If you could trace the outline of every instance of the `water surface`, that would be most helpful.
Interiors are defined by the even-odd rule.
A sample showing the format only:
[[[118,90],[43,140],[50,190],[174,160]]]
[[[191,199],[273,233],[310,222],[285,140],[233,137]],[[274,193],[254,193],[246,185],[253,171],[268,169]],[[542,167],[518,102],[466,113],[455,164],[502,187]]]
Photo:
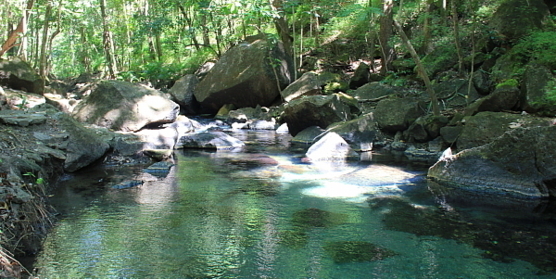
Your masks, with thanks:
[[[62,215],[60,220],[45,241],[44,248],[35,263],[40,278],[556,278],[549,265],[554,262],[554,249],[543,251],[543,247],[553,247],[555,229],[553,217],[530,210],[452,202],[424,180],[424,170],[375,156],[371,161],[357,162],[306,164],[300,159],[305,147],[290,146],[289,137],[271,132],[250,132],[234,133],[249,145],[242,152],[216,152],[190,151],[177,153],[174,166],[166,177],[155,177],[142,172],[143,167],[106,167],[67,177],[61,180],[52,200]],[[142,179],[145,184],[129,189],[111,189],[111,185],[127,179]],[[530,248],[535,249],[531,256],[522,252]]]

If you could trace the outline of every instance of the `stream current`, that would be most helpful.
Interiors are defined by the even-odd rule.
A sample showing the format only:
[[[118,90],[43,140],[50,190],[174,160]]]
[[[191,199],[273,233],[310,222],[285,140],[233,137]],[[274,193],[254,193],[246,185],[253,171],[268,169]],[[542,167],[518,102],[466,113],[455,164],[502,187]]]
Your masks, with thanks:
[[[291,146],[289,136],[267,131],[236,131],[231,134],[247,143],[245,148],[238,152],[176,151],[174,165],[165,176],[154,176],[143,172],[144,166],[103,166],[63,177],[53,193],[52,202],[61,215],[33,265],[39,278],[554,278],[556,221],[553,214],[538,210],[538,204],[529,208],[527,203],[514,206],[492,205],[482,202],[461,202],[425,180],[426,169],[412,166],[389,157],[375,154],[363,161],[307,163],[301,159],[307,146]],[[114,185],[124,180],[144,180],[142,185],[126,189],[113,189]]]

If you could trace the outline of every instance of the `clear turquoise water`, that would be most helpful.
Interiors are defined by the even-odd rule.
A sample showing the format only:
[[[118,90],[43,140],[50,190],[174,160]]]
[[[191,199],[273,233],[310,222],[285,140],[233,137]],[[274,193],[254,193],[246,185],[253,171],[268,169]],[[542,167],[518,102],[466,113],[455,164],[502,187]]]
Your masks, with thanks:
[[[64,178],[51,199],[61,213],[61,218],[46,240],[43,248],[34,265],[40,278],[556,278],[555,273],[543,272],[536,263],[514,253],[531,247],[519,247],[534,235],[539,237],[535,241],[551,241],[555,231],[553,219],[545,213],[447,201],[422,178],[424,171],[374,157],[374,161],[316,165],[301,163],[302,148],[289,147],[289,138],[269,132],[243,132],[233,134],[249,143],[245,152],[187,152],[177,154],[176,165],[165,179],[157,179],[141,173],[141,168],[118,167],[98,169]],[[121,190],[110,189],[110,185],[119,180],[138,177],[149,181],[139,187]],[[527,237],[497,237],[509,232]],[[356,244],[338,251],[338,245],[347,244]],[[507,245],[504,249],[496,249],[496,245]],[[552,254],[541,255],[551,259]]]

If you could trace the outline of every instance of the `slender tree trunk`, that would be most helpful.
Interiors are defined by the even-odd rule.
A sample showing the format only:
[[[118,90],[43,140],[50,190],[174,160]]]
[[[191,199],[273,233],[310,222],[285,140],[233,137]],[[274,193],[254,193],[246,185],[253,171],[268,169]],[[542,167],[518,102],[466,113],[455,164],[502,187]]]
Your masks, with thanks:
[[[393,53],[392,49],[389,44],[390,37],[392,36],[393,12],[392,10],[393,6],[393,0],[383,0],[383,14],[380,19],[379,42],[381,46],[382,54],[381,62],[382,66],[381,70],[381,74],[386,74],[391,68],[391,63],[393,59]]]
[[[432,37],[431,26],[431,18],[432,8],[433,4],[432,4],[431,0],[426,0],[425,3],[426,6],[425,11],[425,17],[423,25],[423,41],[421,47],[420,46],[419,51],[421,54],[425,54],[429,52],[431,48],[431,41]]]
[[[52,8],[51,3],[49,0],[46,4],[46,9],[44,22],[43,29],[41,44],[40,56],[39,73],[43,78],[44,79],[46,79],[47,75],[47,54],[48,36],[50,23],[50,19]]]
[[[396,21],[393,21],[394,25],[397,29],[403,42],[409,50],[412,57],[417,66],[417,69],[419,74],[423,80],[425,84],[427,92],[429,95],[432,107],[433,113],[435,115],[440,115],[439,107],[438,106],[438,102],[435,91],[432,87],[430,80],[422,63],[417,53],[413,47],[409,39],[403,30],[402,26]]]
[[[209,29],[207,25],[207,19],[206,12],[202,11],[201,14],[200,20],[203,33],[202,31],[202,33],[203,45],[208,46],[210,46],[210,42]]]
[[[454,37],[454,41],[456,48],[458,59],[458,72],[462,74],[463,66],[463,58],[460,41],[459,24],[457,9],[456,2],[453,0],[451,2],[452,17],[453,19]]]
[[[182,5],[178,5],[178,7],[181,12],[184,19],[187,23],[190,35],[191,40],[196,50],[199,51],[200,49],[200,44],[197,39],[196,36],[195,28],[194,27],[192,18],[189,16],[188,12]]]
[[[81,41],[82,48],[83,48],[81,52],[81,61],[85,69],[86,74],[87,73],[91,73],[91,58],[89,54],[89,50],[88,43],[87,34],[85,31],[85,27],[82,26],[80,29]]]
[[[108,64],[109,75],[111,78],[115,78],[117,72],[115,55],[114,52],[114,45],[112,35],[110,31],[108,20],[108,16],[106,12],[106,0],[100,0],[100,4],[102,20],[103,28],[103,40],[105,56],[106,60]]]

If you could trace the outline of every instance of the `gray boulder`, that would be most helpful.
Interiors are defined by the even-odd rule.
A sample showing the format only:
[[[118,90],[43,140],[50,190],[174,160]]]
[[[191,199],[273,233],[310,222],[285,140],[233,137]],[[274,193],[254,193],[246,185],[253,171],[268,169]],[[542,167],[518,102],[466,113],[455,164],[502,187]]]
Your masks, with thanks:
[[[373,146],[376,141],[383,141],[384,136],[378,128],[374,119],[373,113],[368,113],[355,119],[343,122],[340,122],[332,124],[328,127],[327,131],[336,133],[346,140],[355,151],[369,151],[373,149]]]
[[[489,73],[483,70],[479,70],[474,72],[472,78],[473,84],[478,92],[483,95],[486,95],[490,93],[493,85]]]
[[[531,113],[540,112],[548,114],[554,114],[556,110],[555,106],[556,100],[549,101],[549,91],[554,89],[556,86],[556,80],[549,69],[545,67],[536,65],[528,65],[523,76],[520,98],[520,107],[521,109]],[[556,93],[552,93],[552,98],[555,98]]]
[[[33,69],[28,63],[16,57],[15,59],[9,60],[0,59],[0,85],[3,85],[13,89],[20,90],[32,93],[42,94],[44,91],[45,82]]]
[[[294,136],[305,128],[312,126],[318,126],[324,129],[333,123],[341,121],[346,121],[350,119],[350,106],[342,101],[342,97],[337,94],[330,95],[324,96],[319,95],[311,96],[305,96],[294,100],[287,104],[286,104],[281,121],[287,123],[290,134]]]
[[[298,79],[292,83],[288,86],[280,93],[283,99],[287,102],[305,95],[318,95],[322,93],[322,85],[319,79],[317,74],[313,72],[306,72]]]
[[[482,193],[490,193],[529,198],[537,198],[556,197],[556,142],[553,137],[556,133],[556,126],[545,126],[547,127],[519,128],[506,133],[492,142],[482,146],[465,150],[455,155],[447,154],[428,170],[428,177],[443,184],[460,189],[465,189]]]
[[[480,112],[474,116],[464,118],[464,123],[462,131],[457,140],[457,148],[460,150],[480,146],[488,143],[510,130],[522,127],[547,126],[551,124],[551,119],[545,118],[538,118],[527,115],[516,114],[500,112]]]
[[[292,142],[295,143],[310,144],[314,143],[316,139],[317,139],[326,133],[326,130],[323,129],[317,126],[311,126],[304,129],[298,133],[292,138]]]
[[[241,148],[245,145],[242,141],[227,134],[223,132],[215,131],[211,131],[207,132],[203,132],[185,135],[180,137],[178,142],[175,147],[177,149],[200,149],[223,150],[232,150]]]
[[[428,114],[428,115],[420,117],[407,129],[408,138],[417,142],[425,142],[437,138],[440,134],[440,129],[448,124],[448,118],[442,115],[438,116]]]
[[[150,124],[155,124],[170,123],[174,121],[179,113],[179,105],[168,99],[166,95],[157,90],[144,86],[121,81],[102,81],[97,87],[89,96],[75,107],[73,116],[78,120],[85,123],[93,124],[115,130],[122,131],[137,131]]]
[[[381,130],[392,133],[406,130],[416,119],[424,114],[424,105],[417,100],[412,98],[398,98],[396,99],[385,99],[379,102],[378,103],[374,113],[374,116],[378,126]]]
[[[395,89],[391,86],[380,82],[372,82],[364,85],[358,88],[354,91],[353,96],[360,101],[373,100],[385,96],[391,95],[395,93]]]
[[[226,104],[232,104],[239,108],[271,105],[280,95],[280,90],[286,87],[291,81],[292,64],[290,58],[286,55],[282,45],[277,42],[273,42],[264,36],[256,36],[233,47],[224,54],[197,86],[194,95],[197,100],[206,111],[213,113]]]
[[[66,156],[64,163],[64,170],[71,172],[76,171],[91,164],[104,156],[111,146],[103,139],[101,133],[96,133],[94,130],[86,128],[80,123],[76,121],[68,115],[64,113],[58,113],[53,116],[57,121],[62,132],[54,137],[51,137],[45,140],[45,141],[50,143],[50,147],[56,147],[55,149],[65,150]]]
[[[351,149],[350,145],[339,135],[333,132],[329,132],[323,136],[309,148],[306,154],[307,159],[312,162],[321,161],[330,161],[345,160],[349,158],[359,158],[358,154],[355,151]]]
[[[355,89],[361,86],[362,86],[370,81],[370,69],[369,65],[363,62],[362,61],[356,69],[351,79],[350,78],[349,87],[351,89]]]
[[[518,88],[514,86],[507,85],[503,85],[498,87],[490,94],[477,100],[465,109],[465,115],[474,115],[479,112],[484,111],[490,111],[497,112],[505,110],[509,110],[513,109],[517,106],[519,99],[520,92]]]
[[[184,114],[194,114],[198,113],[199,106],[198,102],[194,99],[194,92],[195,88],[199,81],[197,77],[193,74],[189,74],[177,80],[174,85],[170,88],[169,92],[173,100],[180,105],[181,109]]]
[[[518,0],[507,0],[502,2],[493,15],[489,24],[494,28],[509,41],[515,41],[536,30],[542,29],[545,22],[550,15],[549,9],[543,0],[530,0],[526,1]]]

